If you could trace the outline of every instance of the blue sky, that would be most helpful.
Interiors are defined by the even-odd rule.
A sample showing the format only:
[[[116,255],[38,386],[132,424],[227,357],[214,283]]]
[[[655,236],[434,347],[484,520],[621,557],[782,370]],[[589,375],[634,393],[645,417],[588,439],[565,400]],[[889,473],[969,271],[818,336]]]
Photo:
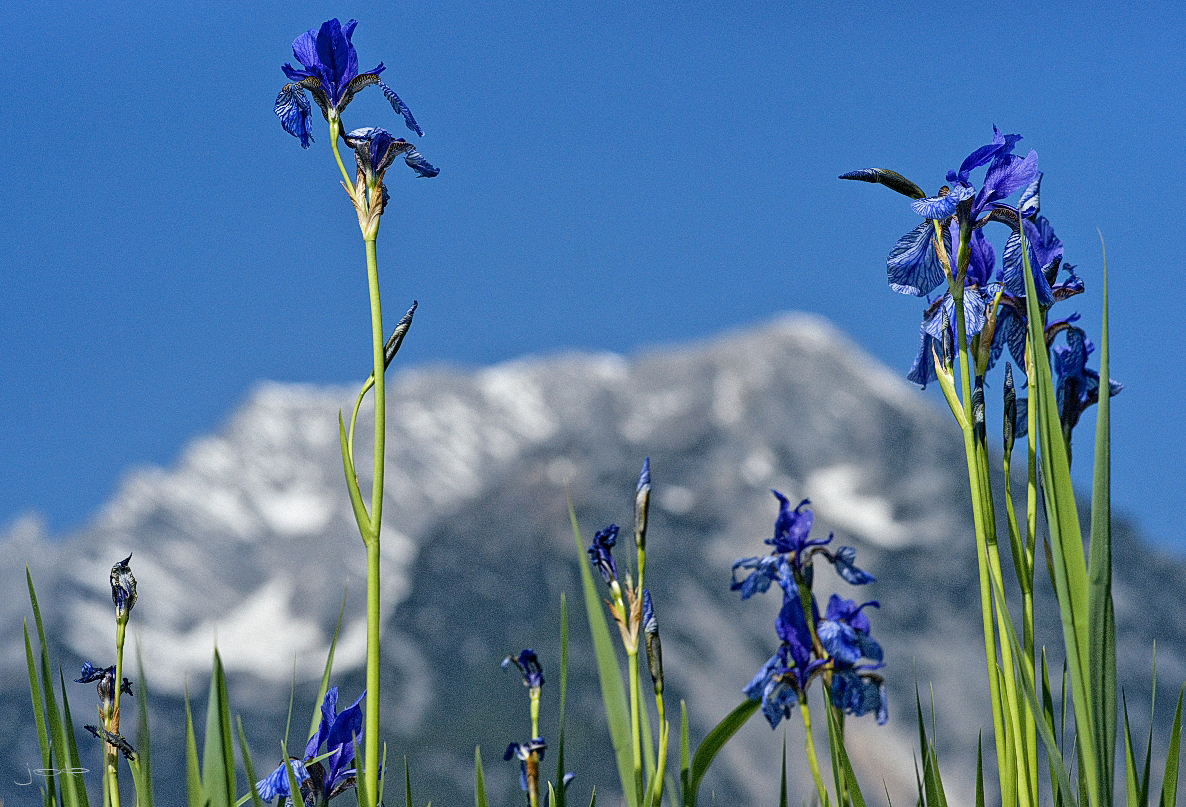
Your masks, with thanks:
[[[1113,307],[1113,376],[1127,385],[1114,404],[1115,503],[1155,540],[1186,549],[1181,304],[1174,276],[1184,229],[1176,174],[1185,146],[1186,92],[1181,81],[1186,14],[1178,4],[957,4],[887,10],[881,4],[555,3],[157,3],[4,5],[8,114],[1,117],[0,268],[0,526],[32,509],[60,533],[83,525],[132,467],[171,463],[188,439],[215,430],[257,380],[344,382],[365,377],[370,360],[363,257],[355,218],[339,185],[320,115],[310,151],[282,131],[271,109],[294,36],[330,17],[360,20],[354,38],[363,70],[377,63],[427,131],[417,146],[443,173],[420,181],[398,164],[387,176],[393,200],[382,226],[379,257],[389,318],[415,298],[422,304],[400,362],[481,365],[527,354],[571,349],[623,351],[704,337],[795,309],[820,313],[904,376],[916,349],[921,302],[888,291],[884,261],[895,240],[918,221],[904,198],[880,187],[836,181],[842,171],[873,166],[895,168],[930,191],[998,126],[1025,135],[1019,149],[1036,148],[1044,175],[1042,205],[1089,290],[1074,302],[1090,334],[1099,330],[1100,228],[1107,239]],[[367,90],[346,110],[347,125],[399,125],[378,90]]]

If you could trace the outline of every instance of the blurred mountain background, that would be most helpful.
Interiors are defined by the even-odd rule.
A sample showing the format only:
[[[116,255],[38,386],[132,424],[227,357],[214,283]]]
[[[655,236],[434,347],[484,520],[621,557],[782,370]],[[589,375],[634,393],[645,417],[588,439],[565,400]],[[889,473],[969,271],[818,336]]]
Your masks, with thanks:
[[[878,580],[856,592],[825,568],[817,570],[817,597],[834,590],[882,604],[868,616],[885,651],[891,721],[881,728],[869,717],[847,721],[850,749],[870,802],[914,802],[915,687],[935,704],[937,742],[952,804],[972,803],[977,733],[990,733],[970,510],[959,434],[948,415],[818,317],[791,315],[752,329],[636,355],[570,354],[525,359],[480,369],[424,368],[392,375],[388,393],[388,468],[384,534],[384,730],[393,760],[408,756],[417,803],[464,804],[473,799],[473,748],[481,745],[493,805],[521,804],[517,766],[499,760],[506,744],[528,739],[526,698],[517,674],[498,667],[505,655],[533,646],[545,667],[542,734],[556,738],[560,597],[568,595],[570,660],[566,754],[579,804],[596,785],[599,804],[614,805],[620,797],[587,628],[566,496],[570,495],[585,539],[610,522],[630,524],[635,481],[643,458],[649,455],[654,483],[647,575],[662,633],[669,704],[687,703],[694,744],[741,700],[741,689],[776,648],[777,592],[742,602],[729,588],[731,561],[766,551],[778,505],[768,490],[811,499],[818,533],[831,530]],[[363,688],[365,559],[344,489],[335,420],[357,393],[354,387],[260,384],[217,434],[193,441],[172,467],[135,471],[89,525],[68,536],[50,536],[35,516],[16,521],[0,539],[4,554],[0,729],[11,740],[0,764],[0,799],[13,807],[39,803],[37,786],[20,786],[39,765],[19,624],[29,615],[22,565],[29,563],[51,639],[51,656],[72,679],[83,660],[111,664],[113,629],[107,575],[112,564],[131,553],[140,593],[129,630],[143,655],[150,706],[158,803],[183,802],[183,697],[186,687],[202,715],[215,640],[228,671],[232,709],[241,714],[258,772],[277,765],[292,683],[297,687],[293,734],[303,734],[344,595],[345,612],[332,680],[351,701]],[[1181,595],[1183,560],[1147,547],[1121,519],[1113,530],[1118,660],[1136,730],[1146,724],[1154,640],[1159,678],[1169,693],[1186,681],[1186,622]],[[757,715],[725,749],[702,786],[707,804],[768,805],[777,799],[782,726],[775,732]],[[810,799],[797,716],[787,736],[793,802]],[[94,686],[66,684],[78,725],[93,716]],[[1058,658],[1061,639],[1053,617],[1039,623],[1039,637]],[[97,782],[99,745],[83,733],[78,742]],[[371,438],[364,413],[356,443],[363,456]],[[1050,586],[1039,563],[1038,586],[1051,615]],[[990,436],[1001,406],[989,400]]]

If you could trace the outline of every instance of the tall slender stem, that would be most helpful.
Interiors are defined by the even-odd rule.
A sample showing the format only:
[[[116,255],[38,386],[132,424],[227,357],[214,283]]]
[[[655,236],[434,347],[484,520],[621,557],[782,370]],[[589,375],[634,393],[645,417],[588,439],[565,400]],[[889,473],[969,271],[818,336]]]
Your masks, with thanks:
[[[375,415],[374,438],[374,467],[371,502],[371,535],[364,535],[367,552],[367,624],[366,705],[364,735],[365,745],[365,761],[364,782],[367,806],[377,807],[380,742],[380,537],[383,496],[385,437],[385,388],[384,379],[385,363],[384,340],[378,280],[375,237],[365,239],[371,313],[374,362],[374,399]]]
[[[627,648],[627,673],[629,677],[630,714],[631,718],[633,763],[636,788],[637,802],[640,806],[644,804],[644,791],[642,766],[640,707],[640,697],[637,660],[638,655],[637,644],[632,652]]]
[[[805,730],[805,753],[819,797],[819,805],[828,805],[828,798],[826,789],[823,783],[820,771],[812,733],[810,712],[805,694],[801,694],[799,700],[800,712]]]

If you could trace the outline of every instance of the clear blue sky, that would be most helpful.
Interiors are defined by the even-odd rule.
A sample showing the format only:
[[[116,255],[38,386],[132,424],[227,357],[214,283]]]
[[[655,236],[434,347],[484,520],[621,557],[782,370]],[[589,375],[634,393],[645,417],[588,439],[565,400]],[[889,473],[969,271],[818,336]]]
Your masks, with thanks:
[[[706,336],[794,309],[821,313],[904,376],[915,352],[921,304],[887,290],[884,261],[896,238],[918,222],[904,198],[882,188],[835,179],[846,170],[874,166],[894,168],[930,190],[998,125],[1038,151],[1044,175],[1042,206],[1089,288],[1076,302],[1090,333],[1098,330],[1100,250],[1096,227],[1107,236],[1113,306],[1113,375],[1128,387],[1114,405],[1115,500],[1152,538],[1186,548],[1181,330],[1179,169],[1186,147],[1183,66],[1186,14],[1180,4],[952,4],[883,10],[883,4],[705,3],[195,3],[6,3],[0,13],[8,37],[0,201],[0,527],[28,510],[41,511],[56,532],[82,526],[131,467],[171,463],[188,439],[215,430],[256,380],[343,382],[365,377],[370,362],[363,261],[356,220],[340,187],[320,115],[310,151],[282,131],[271,109],[294,36],[330,17],[360,20],[354,37],[363,70],[385,61],[385,78],[409,104],[427,133],[417,146],[443,173],[422,181],[397,164],[388,176],[393,199],[380,234],[383,289],[391,322],[413,297],[422,305],[400,362],[481,364],[569,348],[622,351]],[[369,89],[346,110],[347,125],[399,125],[377,90]]]

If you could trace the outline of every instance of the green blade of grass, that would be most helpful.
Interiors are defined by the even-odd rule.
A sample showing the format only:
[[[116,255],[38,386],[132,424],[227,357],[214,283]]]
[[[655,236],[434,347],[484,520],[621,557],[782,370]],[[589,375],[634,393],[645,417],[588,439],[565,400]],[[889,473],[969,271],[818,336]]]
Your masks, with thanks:
[[[622,789],[628,807],[639,807],[634,772],[630,730],[630,721],[626,695],[616,653],[600,598],[588,564],[583,561],[585,551],[574,509],[569,501],[569,515],[578,551],[578,564],[580,569],[586,612],[597,663],[598,674],[612,745],[615,752]]]
[[[1176,807],[1176,799],[1178,779],[1180,750],[1181,722],[1183,707],[1183,697],[1186,693],[1186,687],[1182,688],[1179,695],[1169,742],[1161,792],[1159,800],[1159,807]]]
[[[241,718],[236,718],[236,725],[238,738],[249,790],[248,795],[238,803],[243,803],[248,797],[252,803],[253,807],[263,807],[256,785],[257,779],[242,724]]]
[[[694,754],[689,774],[688,790],[692,799],[692,804],[695,804],[700,782],[719,752],[733,735],[739,730],[758,709],[760,702],[747,698],[718,723],[706,736]]]
[[[1141,789],[1137,774],[1137,766],[1132,741],[1129,717],[1126,701],[1122,693],[1122,713],[1125,769],[1125,790],[1127,807],[1145,807],[1141,800],[1140,793]]]
[[[488,807],[480,751],[480,746],[475,746],[474,768],[475,786],[475,807]]]
[[[985,807],[984,781],[982,751],[982,741],[978,732],[977,755],[976,782],[975,791],[975,807]]]
[[[1112,575],[1110,493],[1110,427],[1108,291],[1106,249],[1103,258],[1102,287],[1102,318],[1100,336],[1100,364],[1101,392],[1097,406],[1091,522],[1090,561],[1088,569],[1089,599],[1089,658],[1096,748],[1099,756],[1099,786],[1106,805],[1111,802],[1113,764],[1115,751],[1116,719],[1116,662],[1114,605],[1111,591]]]
[[[62,699],[62,715],[61,730],[65,752],[59,758],[65,760],[65,766],[68,770],[65,777],[64,795],[70,795],[69,804],[75,807],[88,807],[88,798],[75,736],[64,677],[60,667],[59,676]]]
[[[137,701],[137,765],[139,770],[136,782],[137,792],[136,807],[153,807],[154,799],[152,779],[146,681],[142,656],[139,644],[137,642],[137,670],[138,684],[136,697]]]
[[[202,783],[198,757],[196,740],[188,691],[186,686],[184,698],[186,725],[186,781],[187,807],[203,807],[208,803]]]
[[[835,737],[834,743],[836,756],[841,777],[844,783],[845,803],[842,807],[866,807],[865,801],[843,741],[843,733],[841,729],[835,708],[828,704],[826,711],[828,719],[830,737]],[[784,737],[784,768],[785,766],[785,735]]]
[[[212,673],[208,698],[203,750],[202,777],[204,792],[212,807],[231,807],[235,800],[235,774],[229,705],[224,672],[217,647],[214,652]]]
[[[43,698],[26,619],[24,625],[24,638],[29,682],[43,771],[53,770],[53,759],[49,736],[46,726]],[[56,784],[53,776],[46,776],[42,790],[43,807],[52,807],[56,802]]]
[[[1081,771],[1091,771],[1085,782],[1091,807],[1101,807],[1102,782],[1112,777],[1099,763],[1099,742],[1105,730],[1094,723],[1095,693],[1091,692],[1092,673],[1090,648],[1088,574],[1065,440],[1063,436],[1045,338],[1043,316],[1039,306],[1023,227],[1021,248],[1026,295],[1029,342],[1031,347],[1033,377],[1029,379],[1030,405],[1036,406],[1045,509],[1052,553],[1055,589],[1058,601],[1069,668]]]

